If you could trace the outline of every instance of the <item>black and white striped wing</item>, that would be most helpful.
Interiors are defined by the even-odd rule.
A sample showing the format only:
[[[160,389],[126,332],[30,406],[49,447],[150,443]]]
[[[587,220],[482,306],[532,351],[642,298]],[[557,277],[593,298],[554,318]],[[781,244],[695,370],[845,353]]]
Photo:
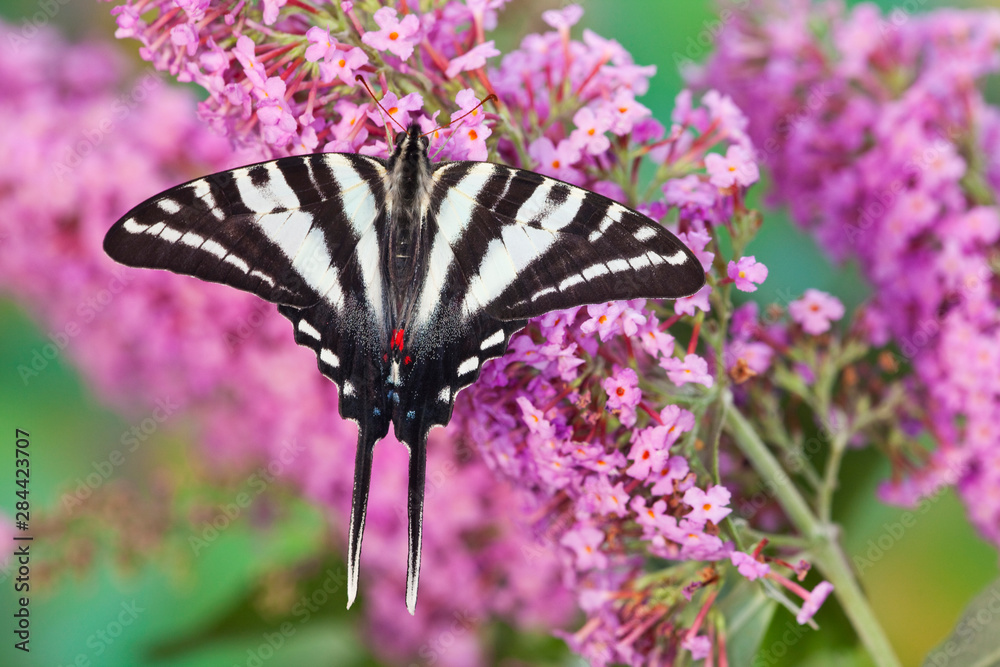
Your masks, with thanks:
[[[339,414],[359,424],[350,543],[350,600],[354,597],[374,445],[387,434],[393,410],[386,393],[387,364],[383,355],[388,348],[380,232],[385,226],[385,164],[379,160],[351,154],[317,154],[285,158],[209,176],[176,187],[135,207],[110,229],[103,247],[113,259],[129,266],[159,268],[233,286],[279,304],[279,311],[293,322],[296,342],[315,350],[320,371],[339,386]]]
[[[449,423],[457,393],[477,379],[485,360],[503,355],[511,335],[523,327],[527,319],[554,310],[619,299],[683,297],[695,293],[705,282],[705,272],[696,258],[678,239],[651,220],[603,196],[530,172],[488,163],[460,162],[440,164],[433,173],[433,190],[424,218],[431,240],[425,274],[406,345],[413,365],[402,369],[401,399],[394,413],[395,435],[410,448],[409,512],[410,554],[407,594],[408,607],[415,603],[419,566],[426,438],[431,427]]]
[[[118,262],[131,266],[165,269],[242,289],[281,305],[282,312],[294,322],[296,340],[315,349],[321,371],[340,386],[340,414],[359,423],[370,420],[382,394],[368,396],[358,379],[369,379],[381,372],[381,351],[385,344],[378,321],[383,313],[381,276],[377,274],[379,256],[376,224],[382,213],[384,166],[380,161],[357,155],[321,154],[275,160],[201,178],[171,189],[135,207],[110,229],[104,241],[105,252]],[[388,427],[387,416],[384,423],[369,425],[384,435]],[[379,383],[372,380],[367,387],[377,387]]]
[[[462,310],[469,316],[483,311],[501,320],[525,319],[560,309],[615,300],[645,298],[678,298],[693,294],[705,284],[705,273],[699,261],[681,241],[654,221],[606,197],[536,173],[493,164],[460,162],[441,165],[434,173],[434,214],[441,238],[447,242],[468,285],[462,299]]]
[[[406,422],[407,414],[421,415],[427,429],[434,424],[447,425],[457,391],[477,380],[483,361],[503,354],[511,335],[524,326],[527,319],[555,310],[614,300],[642,298],[678,298],[696,293],[705,283],[705,273],[699,261],[681,241],[654,221],[601,195],[531,172],[490,163],[456,162],[439,164],[433,175],[434,187],[424,219],[431,236],[427,266],[407,344],[416,362],[404,377],[409,391],[401,392],[401,399],[413,402],[396,410],[397,433],[414,428]]]

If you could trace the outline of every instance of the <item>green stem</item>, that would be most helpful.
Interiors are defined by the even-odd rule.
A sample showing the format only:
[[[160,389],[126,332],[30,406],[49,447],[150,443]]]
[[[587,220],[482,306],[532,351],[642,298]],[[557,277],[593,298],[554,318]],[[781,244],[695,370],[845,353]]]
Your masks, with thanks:
[[[770,482],[769,487],[796,528],[810,542],[816,565],[825,578],[834,586],[834,592],[862,642],[878,667],[900,667],[901,665],[876,617],[855,578],[847,559],[837,541],[837,526],[819,520],[753,427],[738,410],[730,409],[725,416],[728,430],[761,477]],[[731,395],[727,391],[726,400],[731,403]]]
[[[850,433],[846,428],[837,431],[833,439],[830,452],[825,471],[823,482],[819,489],[818,512],[820,519],[825,522],[831,522],[833,495],[838,483],[840,466]]]

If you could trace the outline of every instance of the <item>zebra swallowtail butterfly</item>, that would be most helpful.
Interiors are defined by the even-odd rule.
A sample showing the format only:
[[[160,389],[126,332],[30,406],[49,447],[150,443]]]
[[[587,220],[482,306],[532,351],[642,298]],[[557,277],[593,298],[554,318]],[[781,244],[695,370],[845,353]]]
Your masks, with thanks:
[[[699,261],[677,238],[650,219],[603,196],[529,171],[483,162],[430,162],[426,140],[414,124],[396,138],[389,160],[350,154],[317,154],[283,158],[193,180],[142,202],[112,226],[103,247],[114,260],[130,266],[164,269],[235,287],[274,303],[293,324],[296,342],[315,351],[320,371],[339,386],[339,414],[359,424],[348,554],[348,608],[355,598],[374,446],[394,427],[395,437],[409,448],[407,608],[414,613],[420,562],[426,443],[430,428],[449,423],[457,392],[475,381],[485,360],[503,355],[511,335],[525,326],[527,320],[553,310],[609,301],[639,298],[677,298],[692,294],[703,286],[706,277]]]

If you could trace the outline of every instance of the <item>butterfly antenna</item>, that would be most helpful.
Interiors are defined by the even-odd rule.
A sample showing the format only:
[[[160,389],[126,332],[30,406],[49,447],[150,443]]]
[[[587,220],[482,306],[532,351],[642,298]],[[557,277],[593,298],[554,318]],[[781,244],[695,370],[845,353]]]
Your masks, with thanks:
[[[451,118],[448,123],[447,123],[419,136],[427,136],[439,130],[447,127],[453,123],[462,119],[471,114],[484,105],[488,101],[498,102],[498,97],[494,94],[489,94],[472,109],[456,118]]]
[[[365,79],[360,75],[356,75],[355,80],[361,82],[380,110],[397,125],[398,125],[403,132],[406,133],[406,128],[386,110],[375,96]]]
[[[464,123],[460,123],[449,135],[446,140],[437,150],[432,157],[432,159],[436,159],[437,157],[451,141],[457,133],[460,128]],[[438,130],[434,130],[431,132],[435,132]]]

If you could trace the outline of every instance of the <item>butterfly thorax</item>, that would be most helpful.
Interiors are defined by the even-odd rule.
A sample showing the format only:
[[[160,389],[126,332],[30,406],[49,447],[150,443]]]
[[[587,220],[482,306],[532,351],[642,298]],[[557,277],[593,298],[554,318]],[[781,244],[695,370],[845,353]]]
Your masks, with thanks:
[[[389,160],[385,181],[386,187],[387,239],[383,270],[386,285],[390,286],[388,298],[389,321],[393,323],[393,351],[400,352],[402,343],[396,332],[405,329],[415,307],[418,288],[426,271],[424,263],[430,241],[424,220],[432,188],[431,165],[427,155],[427,140],[420,136],[418,125],[411,125],[406,133],[397,138],[393,154]]]

